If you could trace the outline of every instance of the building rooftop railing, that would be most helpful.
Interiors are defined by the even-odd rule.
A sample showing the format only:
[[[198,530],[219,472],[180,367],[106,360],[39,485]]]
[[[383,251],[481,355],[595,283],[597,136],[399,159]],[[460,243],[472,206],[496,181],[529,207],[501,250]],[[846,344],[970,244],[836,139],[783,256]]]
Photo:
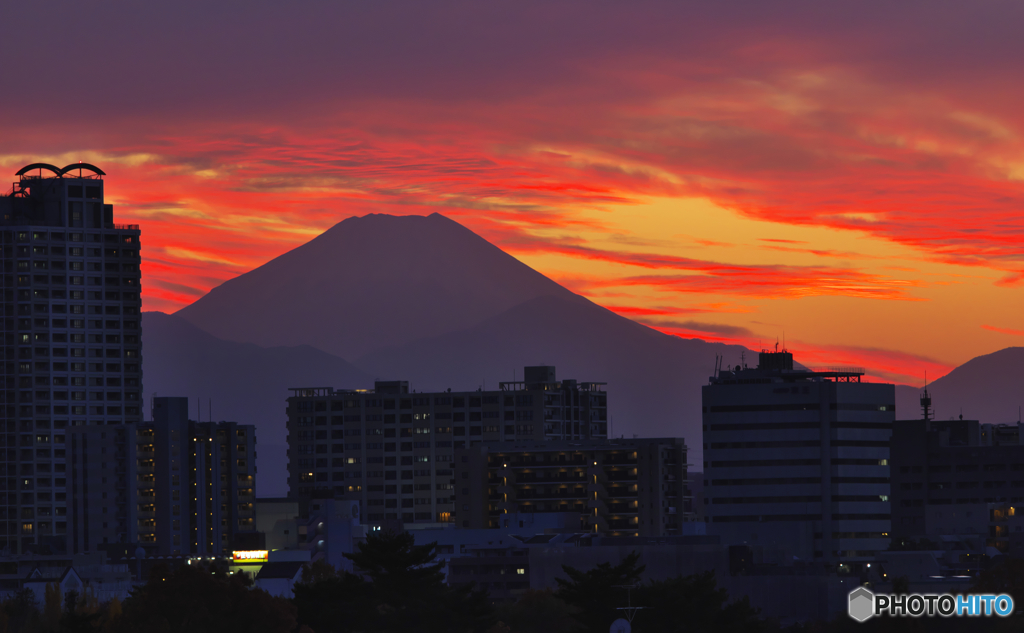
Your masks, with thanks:
[[[809,370],[815,373],[838,374],[857,374],[862,375],[866,373],[864,367],[844,366],[828,366],[824,367],[810,367]]]

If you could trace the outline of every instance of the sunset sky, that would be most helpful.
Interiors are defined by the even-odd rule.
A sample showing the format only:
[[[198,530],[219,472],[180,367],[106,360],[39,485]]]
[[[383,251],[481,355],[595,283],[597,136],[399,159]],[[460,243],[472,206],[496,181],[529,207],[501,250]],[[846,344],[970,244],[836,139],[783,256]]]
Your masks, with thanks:
[[[807,365],[859,365],[878,378],[919,385],[976,356],[1024,342],[1024,4],[1008,2],[436,2],[322,2],[16,4],[5,8],[1,47],[0,168],[13,183],[15,170],[29,162],[92,162],[107,171],[106,190],[118,221],[143,225],[145,309],[174,312],[225,280],[262,264],[351,215],[441,213],[467,226],[522,261],[598,304],[668,333],[759,347],[781,340]]]

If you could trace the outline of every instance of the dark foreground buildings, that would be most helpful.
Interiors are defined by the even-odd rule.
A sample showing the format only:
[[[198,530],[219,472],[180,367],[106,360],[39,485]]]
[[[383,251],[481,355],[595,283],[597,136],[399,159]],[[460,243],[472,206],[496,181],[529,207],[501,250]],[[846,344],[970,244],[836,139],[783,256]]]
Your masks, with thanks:
[[[615,536],[666,536],[682,534],[683,524],[694,520],[687,483],[686,445],[681,438],[645,438],[582,441],[520,442],[501,444],[481,444],[456,451],[454,492],[459,526],[466,528],[508,528],[509,517],[520,514],[576,512],[579,516],[578,530]]]
[[[482,442],[505,442],[528,440],[605,438],[607,434],[607,397],[603,383],[557,380],[554,367],[526,367],[523,382],[504,382],[494,391],[410,393],[407,381],[376,382],[374,390],[336,390],[328,388],[296,388],[288,401],[289,486],[291,498],[341,498],[361,501],[368,521],[398,520],[407,523],[445,523],[454,521],[453,463],[456,449]]]
[[[1003,553],[1009,552],[1012,542],[1024,536],[1017,516],[1024,505],[1024,444],[1021,440],[1021,424],[991,425],[963,419],[933,420],[926,409],[922,419],[896,422],[892,439],[892,475],[893,535],[902,541],[926,539],[933,542],[947,537],[976,541],[973,546],[978,549],[990,548]],[[921,402],[929,398],[926,391]]]
[[[128,540],[134,526],[129,496],[115,493],[117,482],[129,483],[128,455],[115,451],[101,467],[95,460],[89,467],[107,470],[92,484],[106,482],[110,490],[73,486],[72,472],[84,472],[89,443],[108,440],[116,448],[115,432],[107,438],[72,431],[79,427],[132,424],[141,422],[141,377],[139,226],[115,224],[112,206],[104,203],[104,172],[92,165],[76,164],[63,168],[35,163],[17,171],[18,180],[0,200],[0,289],[3,314],[0,322],[3,356],[0,378],[0,550],[11,552],[42,550],[64,551],[71,541],[69,522],[85,520],[81,513],[108,511],[91,526],[98,539]]]
[[[376,382],[374,390],[294,389],[288,405],[290,497],[297,499],[334,498],[361,502],[366,523],[449,524],[478,527],[492,526],[507,512],[580,512],[582,529],[629,534],[672,534],[691,517],[686,483],[685,446],[681,439],[651,440],[608,440],[607,394],[603,383],[557,380],[554,366],[525,367],[524,381],[501,383],[495,391],[410,393],[407,382]],[[495,483],[499,477],[515,481],[499,492]]]

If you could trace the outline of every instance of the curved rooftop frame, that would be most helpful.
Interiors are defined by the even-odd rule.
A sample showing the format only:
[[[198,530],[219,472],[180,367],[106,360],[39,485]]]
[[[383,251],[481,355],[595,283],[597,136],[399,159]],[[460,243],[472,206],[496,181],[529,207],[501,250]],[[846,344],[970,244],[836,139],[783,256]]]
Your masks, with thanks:
[[[45,169],[54,173],[58,177],[62,177],[64,169],[62,170],[53,165],[45,163],[33,163],[23,167],[16,172],[15,176],[24,176],[34,169],[39,169],[41,174],[41,170]]]
[[[71,164],[66,166],[60,170],[61,176],[75,169],[79,169],[79,177],[82,177],[81,170],[85,169],[91,171],[100,176],[106,175],[104,171],[91,164],[80,162],[81,163]]]
[[[15,175],[19,177],[33,177],[28,173],[34,170],[39,170],[39,175],[34,177],[42,178],[42,170],[47,170],[53,173],[55,178],[61,178],[68,174],[71,177],[76,177],[68,172],[78,169],[78,173],[77,178],[87,177],[82,174],[82,170],[92,171],[96,176],[102,176],[106,175],[104,171],[97,167],[88,163],[81,162],[67,165],[63,168],[59,168],[54,165],[46,163],[33,163],[25,166],[18,170]]]

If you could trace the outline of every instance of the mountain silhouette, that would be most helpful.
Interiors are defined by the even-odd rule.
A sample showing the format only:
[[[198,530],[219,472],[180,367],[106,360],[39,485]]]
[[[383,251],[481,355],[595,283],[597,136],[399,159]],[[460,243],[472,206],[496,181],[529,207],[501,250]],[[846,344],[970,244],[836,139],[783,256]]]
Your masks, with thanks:
[[[176,314],[205,331],[225,340],[255,343],[264,346],[290,346],[308,344],[343,358],[352,359],[374,350],[466,328],[528,300],[545,295],[569,296],[570,292],[494,246],[461,225],[438,214],[427,216],[396,216],[373,214],[344,220],[311,241],[217,287]]]
[[[1024,405],[1024,347],[1010,347],[993,353],[976,357],[951,371],[927,386],[932,398],[935,419],[955,418],[962,413],[965,419],[978,420],[983,423],[999,424],[1016,423],[1019,418],[1019,407]],[[921,389],[916,387],[898,386],[897,391],[897,419],[919,419],[921,412],[919,401]]]
[[[309,346],[263,348],[254,344],[223,341],[203,331],[177,316],[156,312],[145,312],[142,317],[144,344],[143,364],[144,396],[147,407],[154,395],[189,397],[190,418],[208,420],[211,409],[214,420],[228,420],[257,426],[257,495],[262,496],[283,496],[287,493],[285,409],[289,386],[344,386],[352,388],[372,388],[373,380],[344,360]]]

